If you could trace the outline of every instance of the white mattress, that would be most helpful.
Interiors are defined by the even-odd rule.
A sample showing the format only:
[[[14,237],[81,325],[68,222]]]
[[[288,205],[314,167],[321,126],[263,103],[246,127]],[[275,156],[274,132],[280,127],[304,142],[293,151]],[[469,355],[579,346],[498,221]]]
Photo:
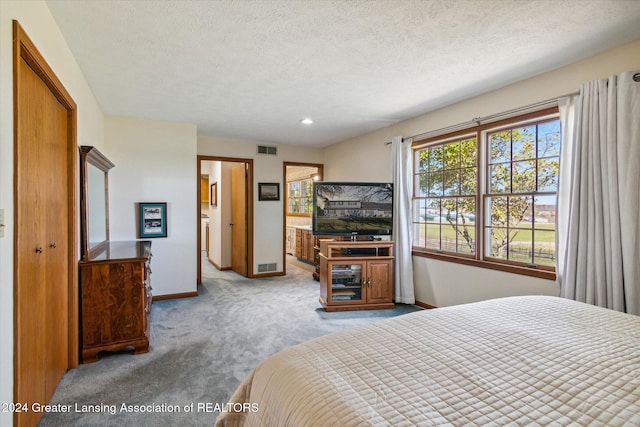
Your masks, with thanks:
[[[507,298],[418,312],[328,335],[287,349],[260,363],[236,391],[229,402],[247,404],[244,411],[223,413],[217,418],[216,426],[388,426],[473,425],[484,426],[525,425],[640,426],[640,317],[555,297],[531,296]]]

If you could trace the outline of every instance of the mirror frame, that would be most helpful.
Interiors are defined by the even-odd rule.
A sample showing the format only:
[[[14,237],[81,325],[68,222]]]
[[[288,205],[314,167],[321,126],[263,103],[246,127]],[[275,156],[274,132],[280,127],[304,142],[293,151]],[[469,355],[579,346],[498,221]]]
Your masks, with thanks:
[[[92,146],[80,146],[80,190],[81,235],[81,239],[82,259],[87,259],[94,253],[99,253],[106,247],[109,240],[109,208],[108,185],[108,171],[115,166],[115,165],[96,148]],[[105,240],[92,247],[89,247],[88,228],[89,219],[88,216],[88,190],[87,167],[89,164],[94,166],[104,173],[105,183],[104,187],[105,207],[105,232]]]

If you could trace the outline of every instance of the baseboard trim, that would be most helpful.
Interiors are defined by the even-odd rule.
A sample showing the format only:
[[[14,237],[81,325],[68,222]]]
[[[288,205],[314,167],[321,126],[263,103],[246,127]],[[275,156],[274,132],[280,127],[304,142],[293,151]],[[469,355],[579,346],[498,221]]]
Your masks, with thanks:
[[[255,274],[250,278],[264,278],[271,277],[284,276],[287,274],[283,272],[272,272],[270,273]]]
[[[221,267],[210,258],[207,258],[208,262],[212,265],[218,270],[221,271],[231,270],[233,268],[231,267]]]
[[[189,298],[193,297],[197,297],[198,295],[197,291],[193,291],[195,292],[190,292],[171,294],[167,294],[163,295],[153,296],[152,301],[159,301],[173,299]]]
[[[420,301],[415,300],[415,305],[425,309],[432,309],[437,308],[437,307]]]

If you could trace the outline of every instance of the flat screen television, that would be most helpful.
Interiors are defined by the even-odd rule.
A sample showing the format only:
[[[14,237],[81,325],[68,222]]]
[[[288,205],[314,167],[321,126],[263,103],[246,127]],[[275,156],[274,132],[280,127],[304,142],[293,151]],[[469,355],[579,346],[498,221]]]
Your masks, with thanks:
[[[393,211],[393,185],[389,183],[324,182],[314,182],[313,189],[313,204],[312,227],[313,235],[324,236],[391,235],[392,231]]]

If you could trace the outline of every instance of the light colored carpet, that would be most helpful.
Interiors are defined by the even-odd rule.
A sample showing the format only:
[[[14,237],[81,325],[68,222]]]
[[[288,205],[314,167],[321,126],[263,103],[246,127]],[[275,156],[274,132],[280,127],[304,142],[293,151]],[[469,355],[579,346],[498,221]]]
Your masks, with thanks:
[[[395,309],[328,313],[318,303],[319,283],[312,279],[313,266],[298,262],[290,256],[286,276],[261,279],[247,279],[232,272],[220,272],[203,260],[203,283],[198,290],[199,297],[155,302],[152,307],[151,348],[150,353],[133,356],[130,352],[105,353],[97,363],[81,365],[64,376],[52,399],[52,404],[71,409],[70,413],[45,413],[39,426],[213,426],[217,413],[213,410],[216,403],[224,404],[241,381],[261,360],[283,349],[307,340],[350,327],[418,310],[415,306],[398,304]],[[154,406],[155,412],[127,412],[122,405]],[[185,408],[190,409],[193,403],[193,412],[185,412]],[[170,413],[169,407],[180,409]],[[83,412],[84,408],[99,411]]]

